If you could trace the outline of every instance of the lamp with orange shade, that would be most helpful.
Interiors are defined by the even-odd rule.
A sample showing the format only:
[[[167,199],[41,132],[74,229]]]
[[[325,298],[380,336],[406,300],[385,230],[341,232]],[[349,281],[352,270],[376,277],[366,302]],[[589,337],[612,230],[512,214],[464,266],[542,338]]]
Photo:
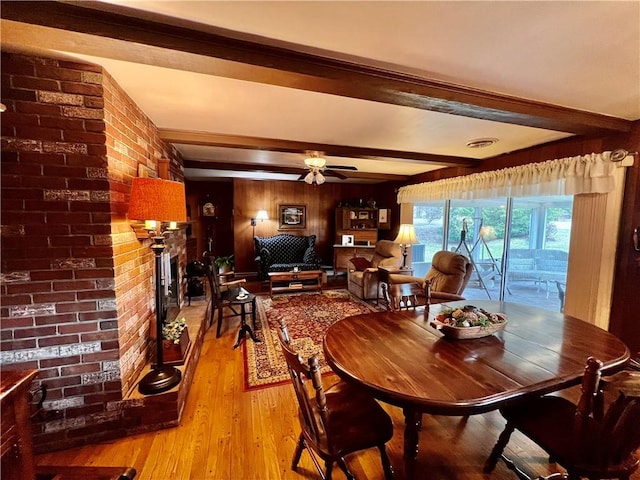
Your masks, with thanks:
[[[184,183],[177,182],[155,178],[133,178],[128,216],[130,220],[144,220],[150,237],[153,241],[151,248],[155,256],[155,280],[156,340],[156,364],[143,378],[137,387],[142,394],[156,394],[169,390],[179,383],[181,379],[181,372],[173,366],[164,365],[163,360],[162,330],[163,326],[162,258],[162,254],[165,247],[165,235],[177,228],[177,223],[187,221]]]

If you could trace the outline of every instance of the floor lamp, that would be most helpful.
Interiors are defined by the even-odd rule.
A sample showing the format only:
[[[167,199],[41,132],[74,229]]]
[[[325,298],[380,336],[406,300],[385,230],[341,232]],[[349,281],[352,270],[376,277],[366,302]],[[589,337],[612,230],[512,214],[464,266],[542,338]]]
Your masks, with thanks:
[[[169,390],[179,383],[181,379],[181,372],[176,367],[163,364],[163,344],[162,340],[163,318],[162,255],[165,248],[165,235],[176,229],[177,222],[187,222],[184,183],[177,182],[155,178],[133,178],[128,216],[130,220],[144,220],[146,229],[152,241],[151,248],[155,256],[155,295],[156,335],[156,364],[143,378],[138,385],[139,392],[146,395],[159,393]]]

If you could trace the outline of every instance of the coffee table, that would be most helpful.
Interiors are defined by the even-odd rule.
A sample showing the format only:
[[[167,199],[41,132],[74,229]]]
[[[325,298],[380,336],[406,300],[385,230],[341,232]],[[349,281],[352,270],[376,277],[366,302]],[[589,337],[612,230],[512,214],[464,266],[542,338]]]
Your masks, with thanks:
[[[307,270],[309,271],[268,272],[270,287],[270,297],[275,293],[279,293],[295,291],[304,291],[317,290],[322,291],[322,286],[323,270]]]

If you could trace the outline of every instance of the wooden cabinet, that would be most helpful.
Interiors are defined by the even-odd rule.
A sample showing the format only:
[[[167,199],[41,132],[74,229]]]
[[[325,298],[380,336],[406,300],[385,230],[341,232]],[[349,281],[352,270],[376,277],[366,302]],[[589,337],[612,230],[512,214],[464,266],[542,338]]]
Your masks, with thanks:
[[[29,388],[33,379],[37,373],[34,369],[27,371],[3,371],[0,384],[1,412],[1,468],[3,480],[26,480],[35,478],[35,468],[32,437],[30,421]]]
[[[343,245],[342,235],[352,235],[354,238],[354,244],[365,245],[368,243],[372,245],[376,243],[378,239],[378,229],[383,228],[388,228],[390,211],[387,209],[381,210],[377,208],[357,207],[337,207],[336,212],[335,224],[336,230],[336,238],[334,244]]]

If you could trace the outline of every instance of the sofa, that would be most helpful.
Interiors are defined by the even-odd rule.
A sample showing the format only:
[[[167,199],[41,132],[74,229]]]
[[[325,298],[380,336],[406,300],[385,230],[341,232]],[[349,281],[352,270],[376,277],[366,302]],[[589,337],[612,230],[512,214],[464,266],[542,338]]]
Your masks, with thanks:
[[[316,253],[315,247],[316,239],[316,235],[304,236],[300,236],[288,234],[281,234],[269,237],[254,237],[255,250],[257,255],[255,259],[258,265],[258,276],[260,280],[268,280],[268,272],[284,272],[291,271],[296,267],[300,270],[316,270],[320,269],[320,260]]]
[[[379,266],[399,268],[402,264],[403,259],[401,246],[389,240],[379,240],[376,244],[370,259],[363,257],[357,257],[350,260],[351,265],[347,273],[348,290],[357,297],[365,300],[378,298],[382,295],[379,290],[378,271]]]
[[[528,281],[538,283],[558,282],[565,283],[568,264],[568,253],[562,250],[550,249],[509,249],[508,272],[508,282],[521,281]]]

